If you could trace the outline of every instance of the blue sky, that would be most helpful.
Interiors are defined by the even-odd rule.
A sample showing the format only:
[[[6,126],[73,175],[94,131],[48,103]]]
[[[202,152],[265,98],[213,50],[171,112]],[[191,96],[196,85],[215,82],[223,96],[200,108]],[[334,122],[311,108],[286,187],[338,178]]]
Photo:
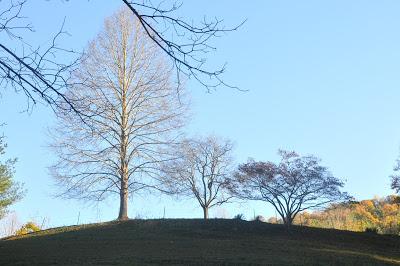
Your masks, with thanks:
[[[278,1],[256,0],[252,1],[204,0],[200,1],[185,1],[181,12],[191,19],[202,19],[203,15],[223,18],[226,25],[235,25],[247,18],[246,24],[239,30],[215,41],[218,51],[210,56],[210,67],[216,67],[228,61],[228,67],[225,80],[249,91],[245,93],[222,87],[209,95],[198,83],[189,82],[187,88],[193,95],[193,120],[187,127],[191,134],[214,133],[232,139],[236,144],[235,156],[239,163],[250,157],[260,160],[275,160],[277,149],[282,148],[319,156],[335,175],[347,179],[346,190],[359,199],[391,194],[389,176],[399,151],[400,137],[400,75],[399,1],[338,0],[332,1]],[[26,98],[9,89],[2,92],[0,100],[0,120],[7,124],[3,129],[9,145],[8,155],[18,157],[16,178],[25,183],[28,192],[25,198],[13,207],[21,220],[49,218],[51,226],[75,223],[80,212],[80,222],[94,222],[114,219],[117,215],[118,199],[111,199],[97,206],[91,206],[76,201],[56,199],[52,195],[57,191],[46,167],[55,159],[46,146],[46,130],[52,126],[55,118],[50,109],[39,105],[30,113],[21,113],[26,107]],[[34,44],[45,44],[51,34],[57,31],[66,16],[65,26],[71,36],[65,39],[65,46],[82,50],[101,28],[104,18],[112,14],[120,5],[120,1],[49,1],[39,0],[30,2],[25,14],[29,17],[37,32],[29,37]],[[137,195],[130,203],[129,215],[153,218],[162,217],[165,208],[166,217],[201,217],[202,213],[193,200],[155,196]],[[275,215],[272,207],[262,203],[235,203],[211,212],[211,216],[225,214],[230,216],[243,212],[250,219],[254,213],[269,216]]]

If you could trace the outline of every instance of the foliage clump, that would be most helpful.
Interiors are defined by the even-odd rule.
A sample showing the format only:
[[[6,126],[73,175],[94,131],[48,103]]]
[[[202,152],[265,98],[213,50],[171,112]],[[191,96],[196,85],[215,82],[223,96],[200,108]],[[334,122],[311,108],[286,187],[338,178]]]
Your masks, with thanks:
[[[23,197],[24,192],[22,188],[22,184],[14,181],[15,165],[17,158],[9,159],[3,159],[7,145],[4,141],[4,136],[0,136],[0,219],[4,217],[7,212],[8,207]]]
[[[370,232],[375,231],[382,234],[400,234],[400,211],[399,196],[389,196],[382,198],[376,198],[368,200],[363,200],[359,202],[353,202],[342,204],[334,204],[324,210],[310,213],[311,212],[304,212],[298,215],[293,223],[300,225],[323,228],[330,228],[362,232]]]
[[[33,222],[29,222],[25,224],[19,229],[15,232],[15,235],[18,236],[24,235],[30,233],[36,232],[41,230],[39,226]]]

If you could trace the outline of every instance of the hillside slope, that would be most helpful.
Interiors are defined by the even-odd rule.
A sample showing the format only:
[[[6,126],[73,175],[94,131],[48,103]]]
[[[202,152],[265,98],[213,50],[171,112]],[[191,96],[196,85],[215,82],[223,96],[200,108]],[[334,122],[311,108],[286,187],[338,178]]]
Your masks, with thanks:
[[[0,240],[0,265],[155,265],[159,264],[177,265],[304,265],[400,265],[400,237],[311,228],[294,227],[289,235],[281,225],[275,225],[258,222],[249,222],[237,220],[210,220],[205,222],[201,220],[133,220],[125,222],[112,222],[108,223],[66,227],[51,229],[21,237],[4,239]]]

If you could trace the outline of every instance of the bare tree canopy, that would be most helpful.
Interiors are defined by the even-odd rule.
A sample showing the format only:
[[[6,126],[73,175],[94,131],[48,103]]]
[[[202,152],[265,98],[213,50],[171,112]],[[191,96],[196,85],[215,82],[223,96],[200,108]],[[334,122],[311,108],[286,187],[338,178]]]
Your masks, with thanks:
[[[142,29],[138,20],[126,9],[122,9],[111,17],[105,20],[104,29],[89,46],[86,54],[80,63],[80,68],[73,73],[74,85],[67,96],[76,102],[78,111],[88,115],[85,123],[71,112],[62,111],[59,113],[60,121],[54,135],[55,142],[53,146],[60,161],[52,167],[52,173],[58,182],[65,190],[62,196],[101,201],[111,194],[120,195],[120,206],[119,219],[127,219],[128,197],[137,191],[153,186],[153,179],[158,176],[158,163],[172,158],[169,146],[174,144],[179,135],[179,129],[183,126],[187,110],[183,90],[176,94],[176,87],[171,80],[171,69],[165,62],[165,57]]]
[[[318,208],[334,202],[350,200],[351,198],[348,194],[340,191],[344,184],[341,180],[333,176],[326,167],[320,165],[320,160],[313,156],[301,156],[293,152],[283,151],[279,151],[282,160],[277,164],[272,162],[257,162],[250,160],[246,163],[239,166],[237,171],[230,182],[230,189],[233,195],[242,199],[256,200],[265,201],[272,204],[281,217],[285,224],[289,227],[298,213],[305,210]]]
[[[23,13],[27,0],[2,0],[0,4],[0,87],[11,87],[18,91],[22,91],[28,98],[28,109],[30,104],[35,104],[39,101],[45,102],[53,109],[65,108],[69,111],[73,111],[83,118],[87,115],[79,112],[73,99],[69,99],[66,92],[70,86],[70,73],[74,70],[81,54],[59,45],[60,37],[66,33],[63,28],[53,36],[52,41],[47,47],[34,47],[26,41],[25,34],[33,32],[33,28]],[[140,1],[130,1],[122,0],[123,5],[127,7],[136,18],[141,29],[149,38],[165,55],[174,67],[175,77],[178,81],[177,86],[181,85],[181,76],[188,78],[193,78],[209,90],[220,85],[230,86],[221,79],[225,69],[225,65],[219,69],[207,69],[206,64],[207,53],[216,49],[210,45],[212,39],[219,36],[223,33],[236,30],[236,27],[229,29],[224,28],[220,19],[204,20],[197,25],[190,23],[176,15],[175,12],[181,7],[181,3],[174,1],[160,1],[155,5],[150,1],[146,0]],[[70,58],[69,62],[61,62],[59,58]],[[5,42],[8,37],[9,42]]]
[[[175,152],[177,159],[163,163],[162,169],[165,174],[164,182],[170,192],[195,198],[203,209],[204,219],[208,218],[210,208],[228,202],[231,197],[226,192],[228,178],[232,170],[232,151],[233,147],[232,143],[228,140],[221,139],[213,136],[203,138],[185,139]]]
[[[204,19],[197,24],[183,18],[176,16],[175,12],[182,6],[182,2],[178,1],[156,1],[156,4],[149,0],[135,1],[122,0],[139,20],[141,25],[145,31],[150,37],[168,56],[172,61],[176,69],[178,80],[180,80],[180,74],[190,78],[192,77],[209,90],[218,86],[223,85],[230,87],[221,77],[225,70],[225,65],[219,69],[215,70],[209,70],[206,66],[206,59],[205,55],[211,51],[216,49],[209,44],[215,38],[224,33],[236,31],[244,22],[233,28],[225,28],[220,19]]]
[[[16,0],[5,0],[0,2],[0,87],[13,87],[17,92],[21,91],[27,96],[28,102],[28,106],[41,100],[48,104],[53,108],[64,108],[75,111],[74,103],[68,99],[65,93],[68,87],[68,79],[71,70],[75,68],[77,62],[75,54],[72,50],[63,49],[58,44],[59,38],[65,33],[62,26],[59,32],[54,35],[50,44],[46,47],[33,47],[24,40],[24,35],[28,32],[33,32],[33,26],[27,22],[27,18],[22,14],[26,0],[14,1]],[[62,56],[64,58],[71,58],[70,62],[57,62],[57,58]]]

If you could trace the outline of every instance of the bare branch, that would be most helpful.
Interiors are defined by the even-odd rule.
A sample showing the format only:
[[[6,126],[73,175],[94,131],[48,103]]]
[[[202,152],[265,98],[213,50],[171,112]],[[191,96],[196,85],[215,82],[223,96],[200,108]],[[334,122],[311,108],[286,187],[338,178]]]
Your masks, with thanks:
[[[53,109],[62,107],[75,112],[82,116],[75,107],[75,103],[66,97],[65,92],[70,84],[68,84],[70,71],[76,67],[77,59],[80,55],[73,51],[62,48],[57,44],[63,36],[68,35],[64,30],[64,21],[59,30],[52,38],[48,47],[40,47],[34,48],[30,45],[26,43],[21,35],[22,32],[33,32],[33,28],[21,14],[26,1],[16,1],[10,0],[8,7],[0,8],[0,40],[0,81],[0,86],[5,88],[8,87],[14,88],[17,92],[21,91],[28,97],[28,110],[31,103],[35,104],[39,101],[46,103]],[[66,63],[60,63],[56,61],[58,57],[70,58],[70,62]],[[6,43],[6,36],[10,38]]]
[[[165,7],[162,1],[156,7],[152,2],[147,0],[140,1],[131,1],[123,0],[124,3],[138,19],[144,30],[151,39],[171,60],[176,70],[178,82],[180,85],[182,75],[188,78],[193,78],[202,85],[209,91],[213,88],[217,87],[221,85],[238,89],[237,87],[228,84],[222,79],[222,75],[225,71],[225,65],[216,70],[209,70],[206,66],[206,60],[203,56],[216,49],[209,44],[213,39],[218,37],[222,34],[235,31],[244,24],[245,20],[237,26],[232,28],[225,28],[222,24],[223,21],[216,18],[209,20],[205,18],[198,24],[190,23],[179,17],[174,14],[183,4],[174,1],[169,7]]]

